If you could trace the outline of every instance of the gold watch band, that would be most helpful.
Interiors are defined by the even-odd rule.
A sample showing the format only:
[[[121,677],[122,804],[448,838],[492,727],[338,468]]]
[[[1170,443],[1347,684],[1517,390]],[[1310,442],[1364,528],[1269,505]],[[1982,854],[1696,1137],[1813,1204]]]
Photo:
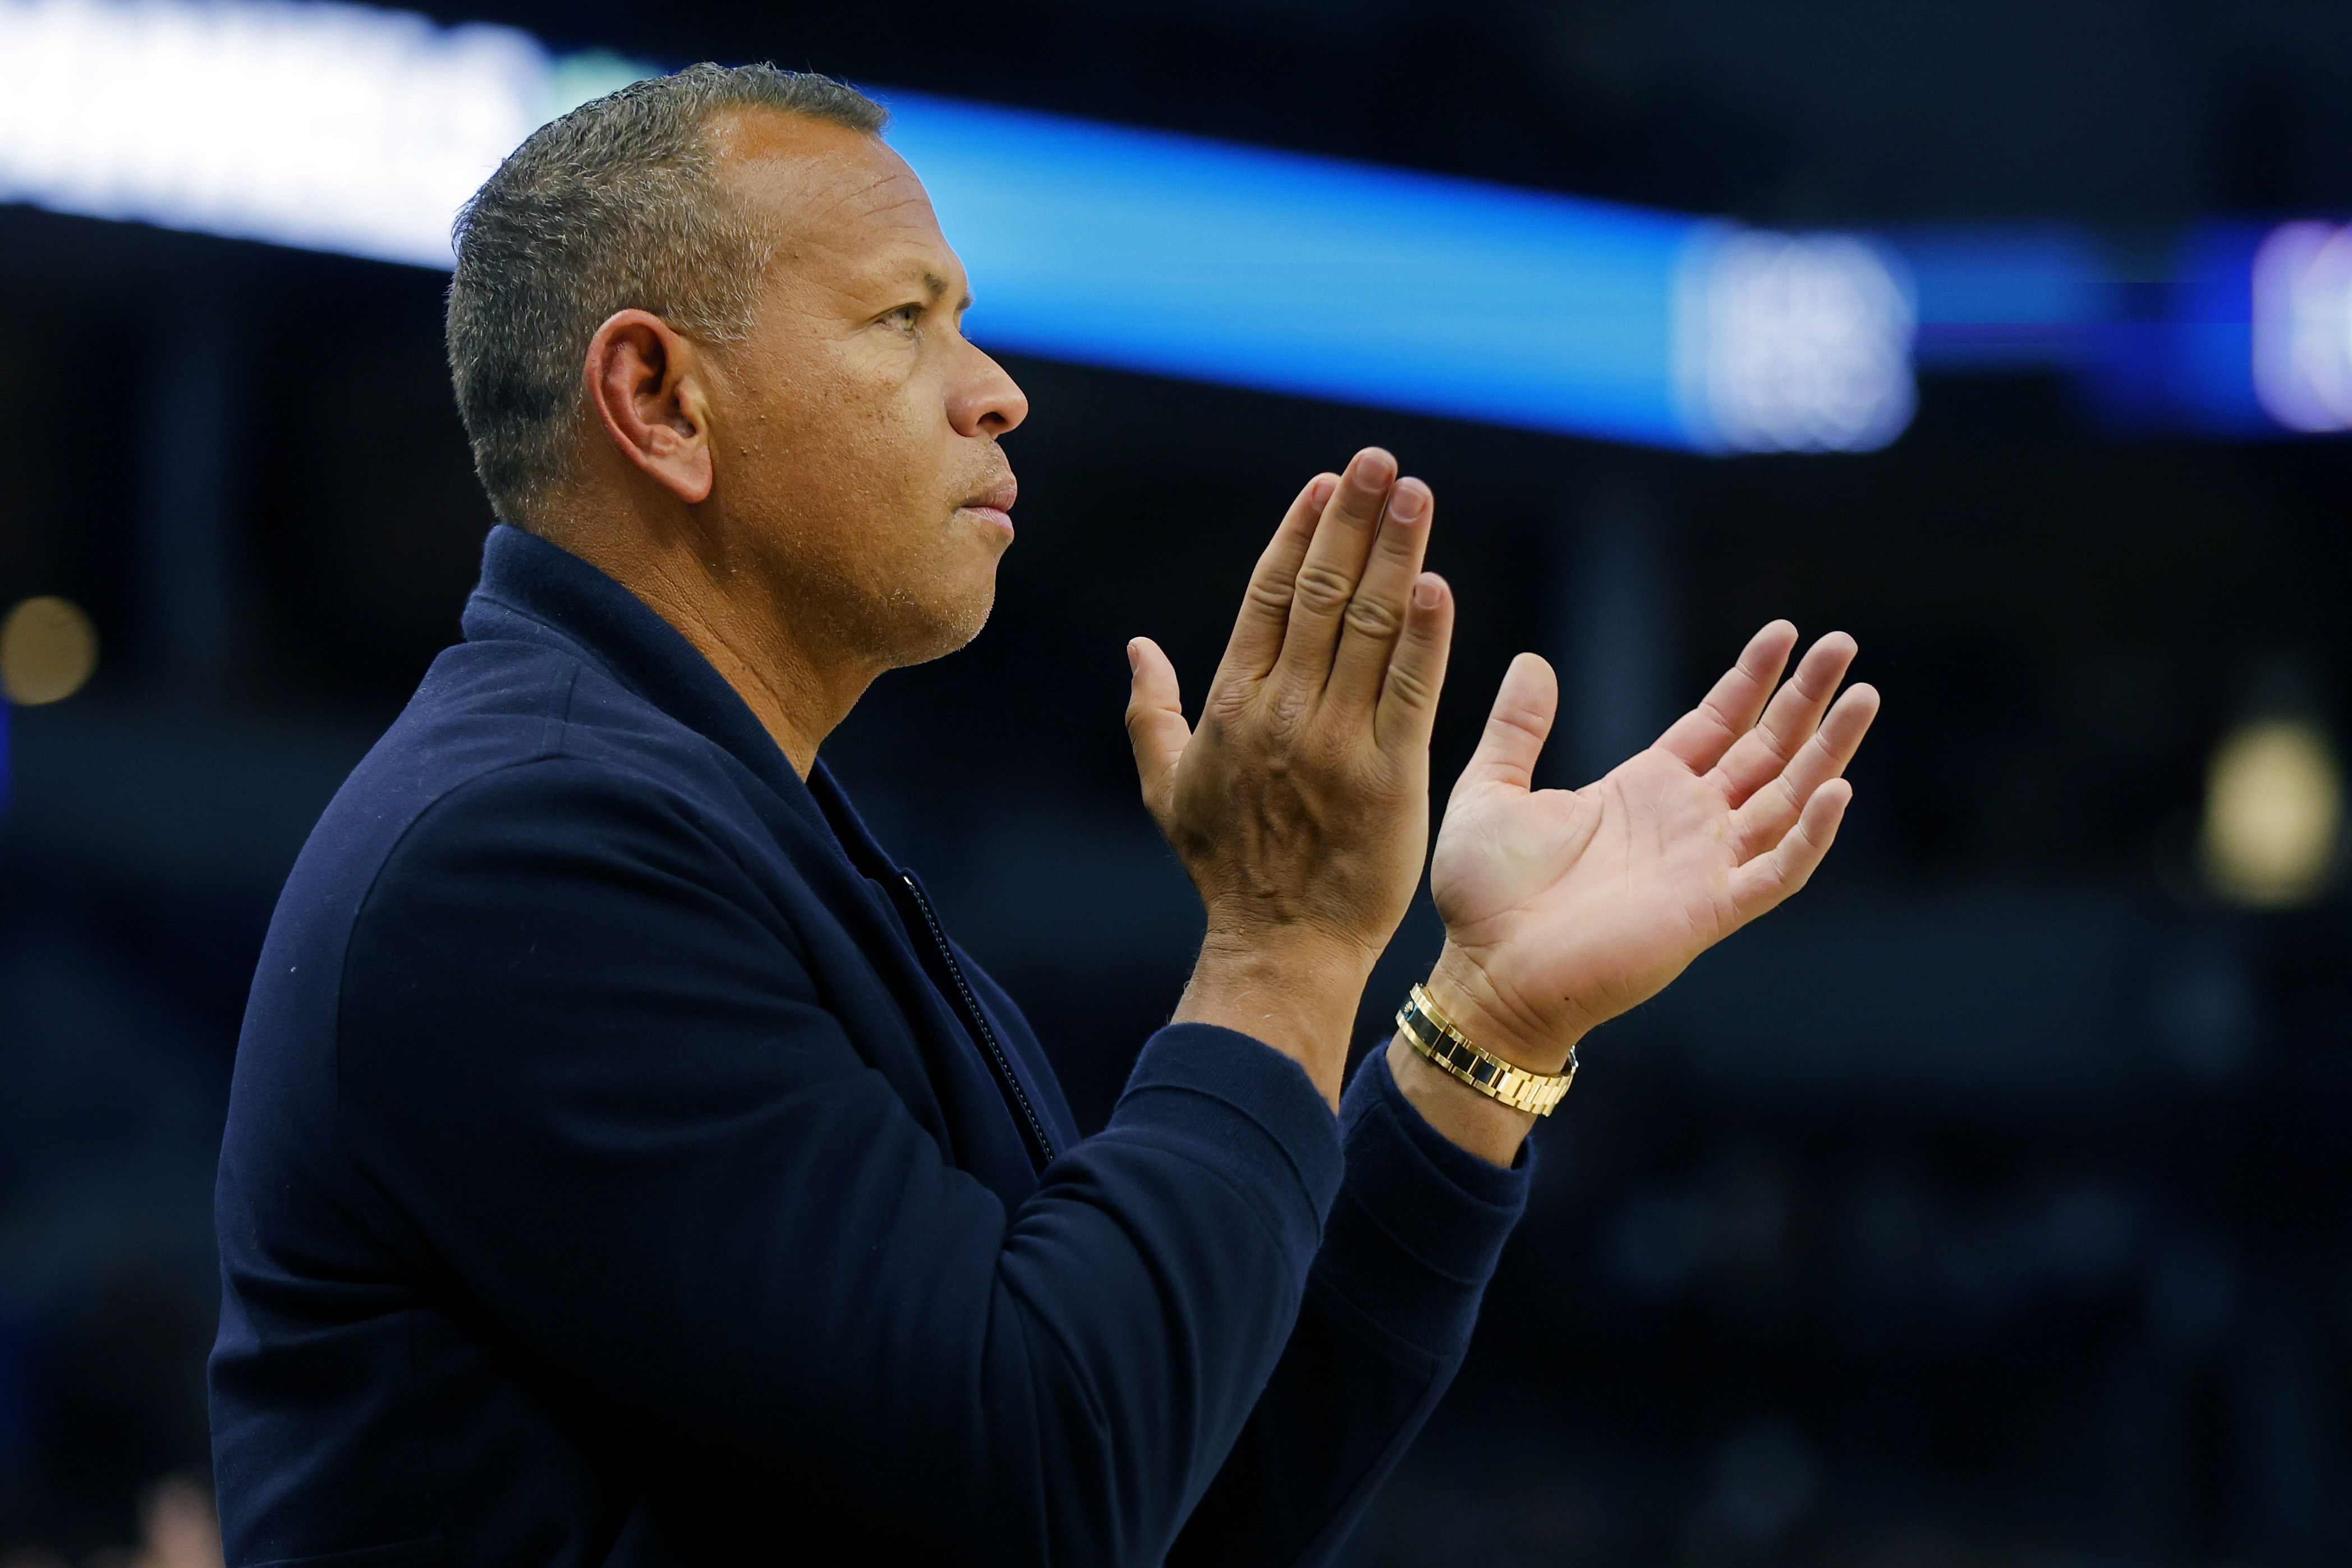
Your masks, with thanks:
[[[1436,1007],[1423,986],[1415,984],[1396,1017],[1396,1024],[1415,1050],[1440,1069],[1479,1092],[1517,1110],[1541,1116],[1549,1115],[1570,1087],[1579,1064],[1572,1046],[1563,1074],[1541,1075],[1515,1065],[1471,1042]]]

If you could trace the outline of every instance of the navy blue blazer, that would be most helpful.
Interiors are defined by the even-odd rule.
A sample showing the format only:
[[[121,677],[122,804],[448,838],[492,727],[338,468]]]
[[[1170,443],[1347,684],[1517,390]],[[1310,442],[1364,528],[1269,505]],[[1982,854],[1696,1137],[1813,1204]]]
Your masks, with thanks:
[[[1019,1009],[943,932],[918,885],[877,845],[821,765],[803,782],[732,690],[671,626],[597,570],[530,534],[499,527],[454,646],[329,807],[291,873],[266,942],[240,1044],[216,1197],[225,1299],[211,1380],[217,1490],[230,1564],[656,1565],[749,1563],[1299,1563],[1328,1561],[1449,1381],[1528,1178],[1472,1158],[1423,1124],[1373,1057],[1335,1119],[1297,1064],[1248,1037],[1205,1026],[1171,1026],[1148,1041],[1107,1129],[1083,1139]]]

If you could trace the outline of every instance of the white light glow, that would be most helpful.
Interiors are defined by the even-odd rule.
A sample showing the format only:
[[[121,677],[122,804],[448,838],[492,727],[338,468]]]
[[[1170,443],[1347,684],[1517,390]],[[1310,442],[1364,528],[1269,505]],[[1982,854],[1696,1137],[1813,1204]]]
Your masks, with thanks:
[[[417,16],[341,5],[0,0],[0,52],[10,78],[0,97],[0,197],[79,213],[425,265],[450,265],[448,231],[457,208],[554,106],[550,60],[533,38],[509,28],[473,26],[444,29]]]
[[[972,329],[984,344],[1042,356],[1595,437],[1717,452],[1867,450],[1899,434],[1912,412],[1910,298],[1884,256],[1853,237],[1759,234],[1679,214],[895,92],[890,139],[919,171],[980,287]],[[442,27],[415,15],[302,0],[0,0],[0,202],[446,268],[453,216],[505,155],[545,120],[646,74],[646,66],[601,52],[553,58],[528,34],[492,26]]]
[[[2273,230],[2256,254],[2252,279],[2253,379],[2257,396],[2266,412],[2288,428],[2310,433],[2352,429],[2352,231],[2316,222],[2297,222]]]
[[[1699,444],[1736,451],[1862,451],[1884,445],[1906,427],[1916,402],[1909,356],[1916,318],[1908,289],[1886,256],[1857,238],[1834,235],[1789,235],[1759,231],[1717,229],[1693,245],[1677,293],[1676,348],[1684,405],[1694,418]]]
[[[2232,902],[2261,907],[2285,907],[2308,902],[2324,891],[2335,869],[2344,811],[2340,770],[2325,733],[2310,722],[2274,718],[2243,726],[2225,739],[2210,764],[2202,844],[2206,873],[2215,891]]]

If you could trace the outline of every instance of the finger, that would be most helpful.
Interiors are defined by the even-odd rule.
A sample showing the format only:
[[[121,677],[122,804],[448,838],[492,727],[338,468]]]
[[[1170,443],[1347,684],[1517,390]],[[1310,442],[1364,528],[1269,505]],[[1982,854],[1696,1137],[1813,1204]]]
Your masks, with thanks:
[[[1555,718],[1558,698],[1557,678],[1549,663],[1534,653],[1523,653],[1515,657],[1503,680],[1480,741],[1455,789],[1455,795],[1476,786],[1497,786],[1523,792],[1531,788],[1533,769]]]
[[[1303,560],[1297,570],[1280,653],[1274,665],[1271,678],[1297,694],[1321,695],[1328,681],[1341,623],[1363,571],[1370,547],[1396,476],[1395,460],[1376,446],[1358,453],[1339,480],[1318,523]]]
[[[1435,573],[1421,573],[1411,586],[1402,629],[1387,668],[1375,713],[1375,738],[1381,746],[1398,748],[1427,747],[1447,665],[1455,605],[1448,585]]]
[[[1836,631],[1817,641],[1802,658],[1794,674],[1773,694],[1759,722],[1733,743],[1715,768],[1731,804],[1738,806],[1783,770],[1813,735],[1858,651],[1853,637]]]
[[[1380,701],[1391,660],[1408,616],[1408,600],[1419,582],[1433,514],[1433,496],[1420,479],[1400,478],[1391,490],[1360,582],[1345,614],[1327,690],[1331,701],[1370,708]]]
[[[1770,852],[1750,861],[1732,873],[1730,893],[1735,909],[1743,924],[1769,910],[1801,888],[1822,862],[1833,841],[1853,791],[1850,781],[1836,778],[1811,793],[1796,825]]]
[[[1719,679],[1698,706],[1674,723],[1656,744],[1698,773],[1712,768],[1732,744],[1756,723],[1797,639],[1797,629],[1786,620],[1776,620],[1756,632],[1734,666]]]
[[[1261,678],[1271,669],[1281,650],[1297,578],[1319,518],[1338,483],[1338,476],[1325,473],[1309,481],[1293,503],[1255,567],[1228,647],[1219,668],[1219,677]]]
[[[1779,776],[1764,784],[1733,815],[1733,846],[1742,862],[1774,847],[1798,820],[1806,802],[1822,785],[1844,773],[1880,707],[1879,693],[1870,685],[1860,684],[1840,697],[1823,722]]]
[[[1126,724],[1136,762],[1142,798],[1156,820],[1163,820],[1172,794],[1176,768],[1190,739],[1191,730],[1182,715],[1179,682],[1171,662],[1152,640],[1138,637],[1128,645],[1132,672],[1130,698],[1126,712]]]

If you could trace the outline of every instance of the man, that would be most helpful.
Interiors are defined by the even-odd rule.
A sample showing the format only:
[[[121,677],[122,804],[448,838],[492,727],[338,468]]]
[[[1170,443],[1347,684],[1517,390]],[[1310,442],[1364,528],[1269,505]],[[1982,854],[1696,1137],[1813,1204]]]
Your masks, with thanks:
[[[1445,584],[1422,569],[1433,497],[1375,449],[1307,485],[1266,549],[1195,728],[1158,647],[1138,640],[1129,720],[1145,800],[1203,896],[1208,926],[1194,975],[1102,1133],[1082,1139],[1017,1009],[942,931],[927,897],[866,831],[816,754],[876,674],[961,647],[986,618],[1015,490],[1000,443],[1026,413],[1013,382],[961,335],[961,269],[869,101],[821,78],[704,67],[625,89],[534,134],[465,215],[448,318],[457,395],[499,525],[454,647],[323,817],[288,885],[256,977],[217,1196],[226,1291],[213,1377],[219,1496],[232,1563],[1297,1563],[1328,1561],[1448,1382],[1526,1186],[1522,1086],[1556,1078],[1583,1030],[1654,991],[1708,944],[1799,886],[1828,848],[1875,696],[1858,685],[1831,706],[1853,643],[1824,638],[1774,695],[1795,632],[1777,622],[1661,744],[1582,792],[1528,790],[1554,696],[1540,660],[1515,663],[1441,834],[1431,874],[1450,936],[1415,1026],[1340,1092],[1349,1019],[1419,877],[1426,835],[1426,747],[1454,612]]]

